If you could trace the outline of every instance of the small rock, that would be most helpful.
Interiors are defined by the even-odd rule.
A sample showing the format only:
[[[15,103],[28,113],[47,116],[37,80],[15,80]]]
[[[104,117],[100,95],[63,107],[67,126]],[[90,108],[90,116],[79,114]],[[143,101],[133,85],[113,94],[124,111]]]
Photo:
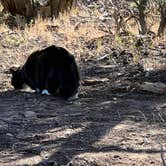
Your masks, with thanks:
[[[31,111],[25,111],[27,112],[23,113],[24,117],[29,118],[36,118],[36,116],[35,112]]]
[[[104,9],[106,8],[102,7],[98,10],[102,13],[106,10]]]
[[[6,136],[10,137],[14,137],[14,135],[10,133],[6,133]]]
[[[113,158],[116,159],[120,159],[122,158],[118,155],[114,155]]]
[[[150,161],[150,164],[155,164],[155,161]]]

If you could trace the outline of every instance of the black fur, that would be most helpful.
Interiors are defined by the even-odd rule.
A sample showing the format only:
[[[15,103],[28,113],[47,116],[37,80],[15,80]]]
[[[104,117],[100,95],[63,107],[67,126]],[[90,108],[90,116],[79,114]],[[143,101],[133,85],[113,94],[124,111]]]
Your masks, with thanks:
[[[33,90],[39,89],[41,94],[43,89],[47,89],[49,93],[50,93],[56,96],[61,96],[67,99],[68,98],[76,94],[78,90],[80,77],[79,78],[79,74],[76,62],[73,55],[72,55],[65,49],[61,47],[51,46],[39,51],[37,51],[31,54],[24,65],[16,70],[11,69],[12,77],[12,85],[13,85],[15,89],[19,89],[23,88],[23,84],[26,84],[30,86]]]

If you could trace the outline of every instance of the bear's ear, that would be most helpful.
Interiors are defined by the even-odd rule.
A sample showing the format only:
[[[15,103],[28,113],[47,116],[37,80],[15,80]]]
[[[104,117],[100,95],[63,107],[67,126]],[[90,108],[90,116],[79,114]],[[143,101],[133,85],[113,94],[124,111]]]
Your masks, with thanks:
[[[9,73],[13,74],[16,73],[16,72],[19,68],[19,66],[13,66],[9,69]]]

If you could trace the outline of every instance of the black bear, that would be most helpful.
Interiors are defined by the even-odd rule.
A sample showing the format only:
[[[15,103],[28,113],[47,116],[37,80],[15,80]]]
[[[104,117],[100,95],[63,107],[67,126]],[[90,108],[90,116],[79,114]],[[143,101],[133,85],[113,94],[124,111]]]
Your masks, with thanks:
[[[24,84],[28,85],[29,86],[34,90],[39,93],[46,94],[52,94],[52,95],[64,97],[66,99],[73,98],[77,98],[78,89],[79,85],[80,78],[79,73],[76,62],[74,56],[69,53],[66,49],[52,45],[42,50],[37,51],[32,53],[28,58],[26,62],[23,66],[18,67],[17,69],[11,68],[10,71],[12,74],[12,78],[11,83],[14,87],[16,89],[22,89]]]

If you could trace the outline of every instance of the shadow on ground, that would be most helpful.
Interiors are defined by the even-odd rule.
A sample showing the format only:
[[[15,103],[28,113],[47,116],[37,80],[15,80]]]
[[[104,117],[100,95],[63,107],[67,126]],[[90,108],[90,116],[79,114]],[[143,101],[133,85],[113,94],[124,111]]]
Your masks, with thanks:
[[[110,93],[109,84],[104,83],[97,86],[89,87],[84,87],[89,92],[86,94],[81,92],[79,101],[69,102],[60,99],[24,92],[8,91],[0,93],[0,135],[1,139],[0,144],[1,155],[0,162],[5,165],[9,165],[13,164],[22,165],[26,164],[31,165],[66,165],[68,164],[73,165],[78,156],[88,153],[93,154],[119,152],[134,154],[148,154],[153,155],[162,153],[160,145],[157,141],[159,139],[161,143],[165,144],[165,138],[164,134],[165,128],[164,123],[166,120],[165,103],[165,97],[146,94],[126,93]],[[90,165],[95,165],[95,159]],[[105,163],[104,158],[99,162]],[[150,131],[153,127],[153,133]],[[161,131],[160,135],[157,131]],[[90,160],[85,161],[90,163]]]

